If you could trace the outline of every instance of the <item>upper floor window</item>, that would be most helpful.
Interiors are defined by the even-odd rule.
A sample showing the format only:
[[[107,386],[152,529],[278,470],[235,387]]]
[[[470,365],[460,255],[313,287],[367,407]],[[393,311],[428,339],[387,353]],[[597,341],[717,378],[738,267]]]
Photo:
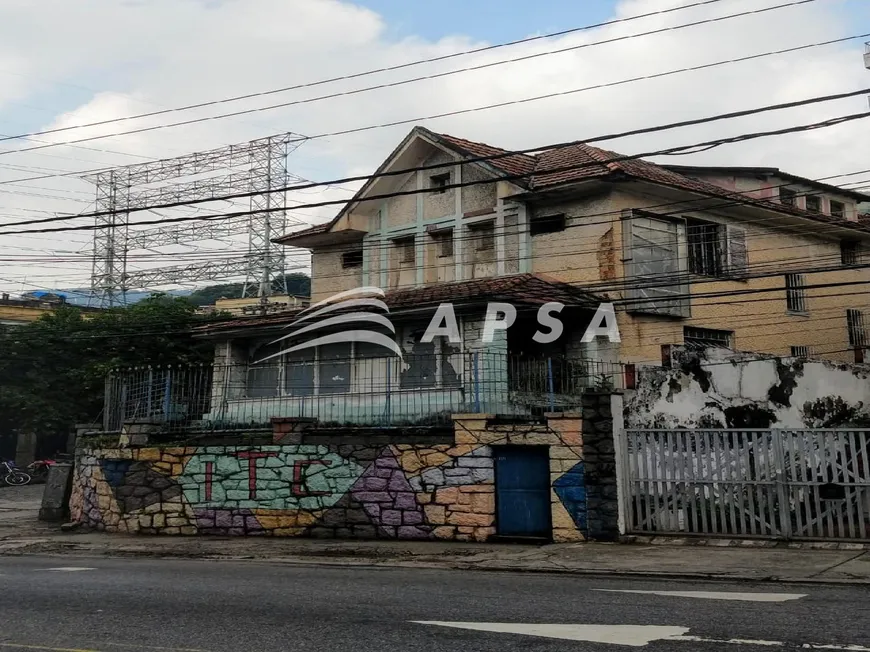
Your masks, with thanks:
[[[454,249],[453,230],[445,230],[432,233],[432,237],[437,247],[437,256],[441,258],[450,257],[454,256]]]
[[[747,255],[744,229],[736,226],[692,220],[687,220],[686,235],[690,273],[707,276],[719,276],[743,274],[746,270]]]
[[[785,187],[779,187],[779,199],[781,204],[792,206],[796,206],[796,200],[797,194],[795,191]]]
[[[469,225],[469,229],[472,235],[474,243],[474,250],[480,252],[493,250],[495,246],[494,222],[486,222],[485,223]]]
[[[860,251],[860,246],[857,241],[845,240],[840,242],[841,262],[842,265],[847,266],[857,265],[859,263]]]
[[[847,325],[849,344],[852,347],[865,347],[867,341],[864,322],[864,316],[863,312],[855,309],[847,309]]]
[[[626,297],[628,301],[626,306],[628,311],[680,316],[688,316],[688,285],[680,277],[684,269],[680,263],[680,232],[683,227],[674,220],[656,219],[649,214],[632,211],[630,219],[626,220],[624,230],[626,241],[626,257],[631,281],[627,286]]]
[[[810,194],[805,196],[806,206],[806,210],[810,212],[817,213],[821,213],[821,199],[818,195],[814,195]]]
[[[450,172],[433,175],[430,178],[430,187],[436,190],[440,193],[446,192],[446,187],[450,184],[451,176]]]
[[[733,331],[691,327],[684,327],[684,344],[690,348],[731,348],[733,335]]]
[[[830,203],[830,215],[837,217],[845,217],[845,204],[839,201],[831,200]]]
[[[399,251],[399,262],[402,264],[414,264],[416,260],[416,250],[414,237],[408,237],[395,240],[395,244]]]
[[[807,301],[804,276],[800,274],[787,274],[785,277],[787,310],[790,312],[803,313],[808,312]]]
[[[357,268],[363,266],[363,252],[362,248],[357,250],[349,251],[342,254],[342,268],[346,269],[351,268]]]
[[[532,237],[544,234],[559,232],[566,230],[566,216],[562,214],[535,217],[531,219],[529,225],[529,232]]]

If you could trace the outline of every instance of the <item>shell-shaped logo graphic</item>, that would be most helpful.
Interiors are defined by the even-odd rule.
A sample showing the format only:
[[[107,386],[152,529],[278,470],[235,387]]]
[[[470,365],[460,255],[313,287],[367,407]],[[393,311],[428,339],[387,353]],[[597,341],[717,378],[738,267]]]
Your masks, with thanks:
[[[395,339],[395,329],[388,317],[389,309],[382,299],[386,295],[380,288],[367,286],[334,294],[302,311],[286,328],[293,328],[292,332],[275,340],[271,344],[287,341],[298,342],[290,347],[256,361],[261,363],[272,358],[302,350],[331,344],[357,342],[380,346],[401,359],[403,354]],[[317,337],[318,331],[340,329]],[[365,328],[366,324],[379,327],[379,330]],[[389,331],[393,336],[386,335],[383,330]]]

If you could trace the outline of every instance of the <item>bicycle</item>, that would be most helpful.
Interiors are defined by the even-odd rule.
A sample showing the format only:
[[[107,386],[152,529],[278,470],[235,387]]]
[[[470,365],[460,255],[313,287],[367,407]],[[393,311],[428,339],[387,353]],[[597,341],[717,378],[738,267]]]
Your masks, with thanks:
[[[31,481],[31,476],[18,468],[11,462],[3,460],[4,461],[0,461],[0,476],[2,476],[5,483],[11,486],[21,486],[29,484]]]

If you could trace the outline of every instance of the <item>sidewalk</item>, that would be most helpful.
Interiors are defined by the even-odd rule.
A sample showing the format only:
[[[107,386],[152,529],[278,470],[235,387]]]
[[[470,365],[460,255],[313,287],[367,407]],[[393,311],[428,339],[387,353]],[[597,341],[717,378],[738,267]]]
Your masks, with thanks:
[[[68,533],[45,527],[0,537],[0,555],[41,554],[87,557],[143,557],[265,561],[279,563],[389,567],[394,566],[444,569],[591,574],[616,574],[624,576],[767,581],[870,584],[870,549],[837,550],[781,547],[735,546],[711,545],[689,547],[670,544],[625,544],[583,543],[536,546],[497,544],[462,544],[442,542],[384,541],[346,541],[303,539],[273,539],[249,537],[177,537],[137,536],[96,533]]]
[[[778,544],[768,541],[744,541],[634,538],[633,544],[580,543],[539,546],[499,544],[467,544],[448,542],[318,540],[298,538],[139,536],[86,532],[63,532],[58,525],[37,521],[42,487],[25,487],[0,490],[0,555],[58,555],[84,557],[143,557],[265,561],[276,563],[388,567],[393,566],[466,570],[533,572],[675,578],[797,582],[855,583],[870,585],[870,550],[859,544]]]

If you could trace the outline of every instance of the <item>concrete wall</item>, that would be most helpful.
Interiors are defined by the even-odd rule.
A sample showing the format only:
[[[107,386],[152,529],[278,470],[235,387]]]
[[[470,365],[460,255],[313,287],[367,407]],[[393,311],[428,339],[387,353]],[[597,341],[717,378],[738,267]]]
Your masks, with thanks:
[[[614,209],[614,201],[610,194],[536,209],[530,213],[530,220],[560,214],[566,215],[566,230],[530,237],[531,272],[543,273],[568,283],[584,284],[617,279],[622,275],[620,260],[622,245],[620,214],[610,214]]]
[[[633,428],[823,428],[858,426],[866,427],[870,421],[870,365],[848,365],[816,360],[810,361],[730,352],[725,350],[708,349],[704,352],[676,351],[673,369],[648,367],[638,369],[637,391],[627,393],[625,408],[626,427]]]
[[[324,434],[297,432],[293,423],[275,423],[275,445],[79,449],[70,504],[72,520],[106,531],[157,534],[209,534],[421,539],[484,541],[498,533],[493,449],[502,445],[548,446],[550,459],[552,539],[556,541],[582,541],[586,536],[586,493],[580,416],[575,414],[553,415],[546,424],[496,424],[489,415],[455,415],[455,429],[439,436],[405,435]]]
[[[362,268],[358,267],[344,269],[342,265],[342,254],[352,249],[356,245],[350,244],[319,248],[312,252],[311,299],[312,303],[325,299],[334,294],[343,291],[360,287],[362,283]]]

